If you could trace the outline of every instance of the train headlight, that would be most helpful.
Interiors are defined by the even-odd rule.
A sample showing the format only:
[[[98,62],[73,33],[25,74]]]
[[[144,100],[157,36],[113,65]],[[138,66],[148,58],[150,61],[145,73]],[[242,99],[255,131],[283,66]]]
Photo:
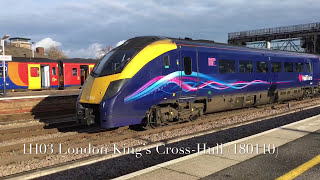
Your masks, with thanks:
[[[110,82],[110,83],[104,95],[103,100],[110,98],[116,94],[118,92],[119,92],[122,87],[127,83],[129,79],[121,79],[119,80],[118,80]]]

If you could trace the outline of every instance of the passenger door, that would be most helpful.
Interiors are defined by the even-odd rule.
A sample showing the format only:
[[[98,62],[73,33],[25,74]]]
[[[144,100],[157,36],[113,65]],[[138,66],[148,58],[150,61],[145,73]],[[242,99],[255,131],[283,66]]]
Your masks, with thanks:
[[[29,84],[28,89],[41,89],[41,77],[40,64],[28,64],[28,76]]]
[[[48,65],[44,66],[42,66],[41,69],[41,75],[42,83],[42,87],[46,88],[50,87],[50,66]]]
[[[313,67],[312,62],[311,60],[306,58],[305,60],[304,58],[304,71],[305,73],[302,78],[303,80],[304,82],[305,80],[305,86],[309,86],[313,84]]]
[[[180,99],[190,98],[188,97],[196,96],[197,94],[199,82],[198,65],[197,60],[198,62],[197,49],[198,48],[192,47],[187,47],[181,46],[180,49],[180,68],[181,66],[180,75],[180,86],[181,88]]]
[[[89,65],[89,74],[90,74],[94,67],[94,65]]]
[[[272,85],[276,86],[276,89],[279,89],[278,84],[279,79],[282,74],[283,70],[282,59],[278,58],[273,58],[272,61],[269,61],[270,65],[270,73],[271,83],[271,87]]]

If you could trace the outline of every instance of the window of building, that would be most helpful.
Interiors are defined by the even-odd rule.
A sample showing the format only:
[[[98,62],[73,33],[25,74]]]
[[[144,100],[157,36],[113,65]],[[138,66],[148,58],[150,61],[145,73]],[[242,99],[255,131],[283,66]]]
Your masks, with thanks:
[[[287,72],[293,72],[293,63],[289,62],[285,62],[284,65],[284,71]]]
[[[296,72],[303,72],[303,63],[295,63],[296,67]]]
[[[170,60],[169,55],[165,55],[167,56],[164,56],[164,66],[165,68],[169,68],[170,66]]]
[[[235,73],[235,61],[233,60],[219,60],[219,73]]]
[[[252,73],[253,71],[253,62],[249,60],[240,60],[239,63],[239,72],[242,73]]]
[[[56,67],[52,67],[52,75],[55,76],[57,75]]]
[[[312,71],[312,64],[310,63],[305,63],[306,68],[306,72],[311,73]]]
[[[77,72],[77,68],[73,68],[72,70],[73,76],[78,76]]]
[[[184,57],[184,63],[183,61],[184,65],[184,73],[187,75],[191,75],[192,73],[192,61],[191,57]]]
[[[281,62],[271,62],[271,72],[282,72],[282,67]]]
[[[267,73],[268,71],[268,62],[262,61],[257,61],[256,67],[257,65],[257,70],[255,70],[259,73]]]
[[[31,67],[30,69],[30,73],[31,77],[39,77],[39,68],[37,67]]]

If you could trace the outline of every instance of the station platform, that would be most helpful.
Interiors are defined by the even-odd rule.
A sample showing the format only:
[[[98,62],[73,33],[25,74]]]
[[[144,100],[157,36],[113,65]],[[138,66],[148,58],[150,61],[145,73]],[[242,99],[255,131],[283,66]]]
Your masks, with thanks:
[[[278,179],[320,179],[320,115],[319,115],[273,129],[225,144],[218,144],[214,147],[209,147],[205,150],[154,166],[116,178],[117,179],[133,179],[137,180],[148,179],[168,179],[172,180],[177,179]]]
[[[68,89],[64,90],[41,90],[33,91],[15,92],[7,92],[6,97],[3,96],[3,93],[0,94],[0,100],[13,99],[17,98],[32,97],[40,97],[57,96],[62,96],[75,95],[79,95],[81,90],[82,89]]]

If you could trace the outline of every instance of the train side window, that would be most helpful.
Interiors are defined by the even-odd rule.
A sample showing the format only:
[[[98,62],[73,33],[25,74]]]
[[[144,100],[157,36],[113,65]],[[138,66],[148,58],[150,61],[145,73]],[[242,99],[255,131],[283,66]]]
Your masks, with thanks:
[[[311,73],[312,73],[312,64],[310,63],[305,63],[306,68],[306,72]]]
[[[169,55],[165,55],[167,56],[164,56],[163,61],[164,59],[164,66],[165,68],[169,68],[170,66],[170,59]]]
[[[30,73],[31,77],[39,77],[39,68],[37,67],[31,67],[30,69]]]
[[[281,62],[271,62],[271,72],[282,72],[282,67]]]
[[[295,63],[296,67],[296,72],[303,72],[303,63]]]
[[[268,71],[268,62],[262,61],[257,61],[256,65],[257,67],[256,68],[256,72],[261,73],[267,73]]]
[[[239,72],[242,73],[252,73],[253,71],[253,62],[250,60],[240,60],[239,63]]]
[[[72,68],[73,77],[74,76],[78,76],[77,72],[77,68]]]
[[[55,76],[57,75],[56,67],[52,67],[52,75]]]
[[[3,69],[4,68],[0,67],[0,77],[3,78]],[[7,69],[5,67],[5,77],[8,77]]]
[[[184,73],[187,75],[191,75],[192,73],[192,61],[191,57],[184,57]]]
[[[235,61],[233,60],[219,60],[219,73],[235,73]]]
[[[293,72],[293,63],[289,62],[285,62],[284,65],[284,71],[287,72]]]

